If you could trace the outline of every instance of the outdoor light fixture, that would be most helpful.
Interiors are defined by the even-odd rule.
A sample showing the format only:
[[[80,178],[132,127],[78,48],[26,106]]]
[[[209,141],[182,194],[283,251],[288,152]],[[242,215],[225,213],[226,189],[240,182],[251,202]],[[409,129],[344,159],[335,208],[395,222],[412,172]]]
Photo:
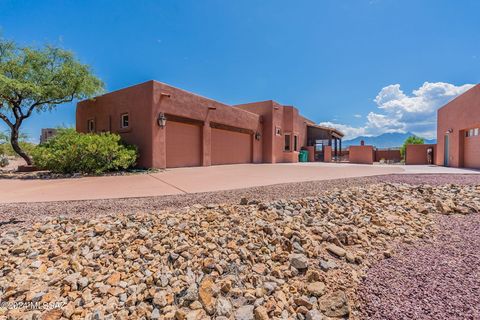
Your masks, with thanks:
[[[260,132],[256,132],[255,134],[255,138],[256,140],[260,140],[261,137],[261,133]]]
[[[453,132],[453,129],[451,128],[447,130],[446,133],[447,134],[449,134]]]
[[[167,118],[166,118],[164,113],[162,112],[160,113],[159,114],[157,119],[157,123],[160,128],[164,128],[166,125]]]

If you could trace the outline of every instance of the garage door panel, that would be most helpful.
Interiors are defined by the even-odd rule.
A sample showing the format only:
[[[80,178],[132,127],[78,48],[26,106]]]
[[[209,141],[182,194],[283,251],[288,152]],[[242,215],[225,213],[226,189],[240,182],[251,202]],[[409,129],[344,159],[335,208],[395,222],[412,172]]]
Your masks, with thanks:
[[[471,137],[465,137],[464,144],[464,167],[467,168],[480,169],[480,136],[473,136]]]
[[[166,127],[166,162],[167,167],[179,167],[202,166],[202,128],[198,125],[172,121],[168,121]]]
[[[212,138],[211,144],[212,148],[212,165],[231,164],[252,163],[252,138],[250,134],[246,133],[215,128],[212,128],[211,134]]]

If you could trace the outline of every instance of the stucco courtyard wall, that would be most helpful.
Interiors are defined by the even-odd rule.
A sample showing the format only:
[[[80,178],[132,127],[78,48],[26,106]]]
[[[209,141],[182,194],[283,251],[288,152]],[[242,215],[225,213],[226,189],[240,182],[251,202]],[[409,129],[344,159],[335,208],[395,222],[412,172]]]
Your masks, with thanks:
[[[436,154],[436,144],[409,144],[406,146],[405,157],[405,164],[410,165],[424,165],[428,164],[428,157],[427,150],[432,147],[433,151],[432,163],[433,165]]]
[[[373,146],[364,145],[362,146],[350,146],[349,149],[349,162],[353,163],[362,164],[373,164],[374,160],[374,151]]]

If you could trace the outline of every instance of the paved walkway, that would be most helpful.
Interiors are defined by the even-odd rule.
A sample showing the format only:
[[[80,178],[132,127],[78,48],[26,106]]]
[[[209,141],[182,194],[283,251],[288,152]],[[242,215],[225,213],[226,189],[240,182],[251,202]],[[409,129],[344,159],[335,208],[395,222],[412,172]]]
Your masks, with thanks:
[[[401,173],[405,174],[432,173],[480,173],[479,171],[431,166],[372,165],[321,163],[300,163],[296,164],[251,164],[169,169],[158,173],[123,176],[91,177],[68,179],[44,180],[32,180],[0,179],[0,203],[36,202],[53,201],[78,200],[156,196],[226,190],[284,183],[335,179]]]

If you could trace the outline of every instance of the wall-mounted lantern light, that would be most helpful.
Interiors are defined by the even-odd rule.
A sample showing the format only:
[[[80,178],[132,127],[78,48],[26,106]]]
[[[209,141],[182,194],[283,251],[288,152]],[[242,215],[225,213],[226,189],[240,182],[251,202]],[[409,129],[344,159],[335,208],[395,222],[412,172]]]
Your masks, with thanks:
[[[261,133],[260,132],[256,132],[255,134],[255,138],[256,140],[260,140],[261,137]]]
[[[453,132],[453,129],[451,128],[447,130],[446,133],[447,134],[449,134]]]
[[[164,113],[162,112],[160,113],[159,114],[157,119],[157,123],[160,128],[164,128],[166,126],[167,118],[166,118]]]

